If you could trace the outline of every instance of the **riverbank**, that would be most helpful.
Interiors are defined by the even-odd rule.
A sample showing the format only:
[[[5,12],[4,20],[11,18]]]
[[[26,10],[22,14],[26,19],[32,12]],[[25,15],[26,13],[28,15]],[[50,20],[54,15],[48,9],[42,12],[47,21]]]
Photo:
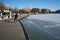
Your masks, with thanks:
[[[26,40],[31,40],[31,39],[28,33],[24,27],[20,20],[21,20],[29,16],[29,14],[25,14],[25,15],[19,17],[18,20],[22,27],[25,35]]]
[[[18,20],[21,20],[29,16],[29,14],[25,14],[21,15],[18,15]]]

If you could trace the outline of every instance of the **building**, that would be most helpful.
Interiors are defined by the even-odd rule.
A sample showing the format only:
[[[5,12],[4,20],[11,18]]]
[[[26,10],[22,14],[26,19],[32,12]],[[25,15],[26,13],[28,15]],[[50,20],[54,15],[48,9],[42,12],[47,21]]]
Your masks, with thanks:
[[[48,9],[41,9],[41,13],[50,13],[50,10]]]
[[[12,14],[10,10],[10,7],[5,6],[5,10],[4,8],[3,13],[2,13],[0,9],[0,15],[2,19],[12,18],[11,14],[12,16]]]

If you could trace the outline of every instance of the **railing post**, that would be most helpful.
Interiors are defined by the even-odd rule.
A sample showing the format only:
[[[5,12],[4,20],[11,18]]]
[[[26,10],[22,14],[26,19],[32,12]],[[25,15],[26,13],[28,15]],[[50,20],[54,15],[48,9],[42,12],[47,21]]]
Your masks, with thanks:
[[[12,18],[11,11],[10,12],[10,16],[9,14],[10,18]]]

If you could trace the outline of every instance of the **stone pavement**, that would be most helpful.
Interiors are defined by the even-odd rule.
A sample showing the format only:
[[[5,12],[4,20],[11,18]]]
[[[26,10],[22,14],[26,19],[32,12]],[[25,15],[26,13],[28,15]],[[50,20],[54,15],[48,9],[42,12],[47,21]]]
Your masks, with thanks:
[[[0,40],[25,40],[25,36],[22,28],[20,23],[19,22],[15,23],[14,23],[13,19],[7,19],[9,20],[5,20],[1,21],[0,19]]]

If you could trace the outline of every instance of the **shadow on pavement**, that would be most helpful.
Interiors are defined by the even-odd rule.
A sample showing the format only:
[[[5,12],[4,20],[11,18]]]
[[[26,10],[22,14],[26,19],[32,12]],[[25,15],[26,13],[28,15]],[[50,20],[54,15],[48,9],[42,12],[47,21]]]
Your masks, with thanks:
[[[14,23],[14,21],[6,20],[2,20],[5,22]]]

